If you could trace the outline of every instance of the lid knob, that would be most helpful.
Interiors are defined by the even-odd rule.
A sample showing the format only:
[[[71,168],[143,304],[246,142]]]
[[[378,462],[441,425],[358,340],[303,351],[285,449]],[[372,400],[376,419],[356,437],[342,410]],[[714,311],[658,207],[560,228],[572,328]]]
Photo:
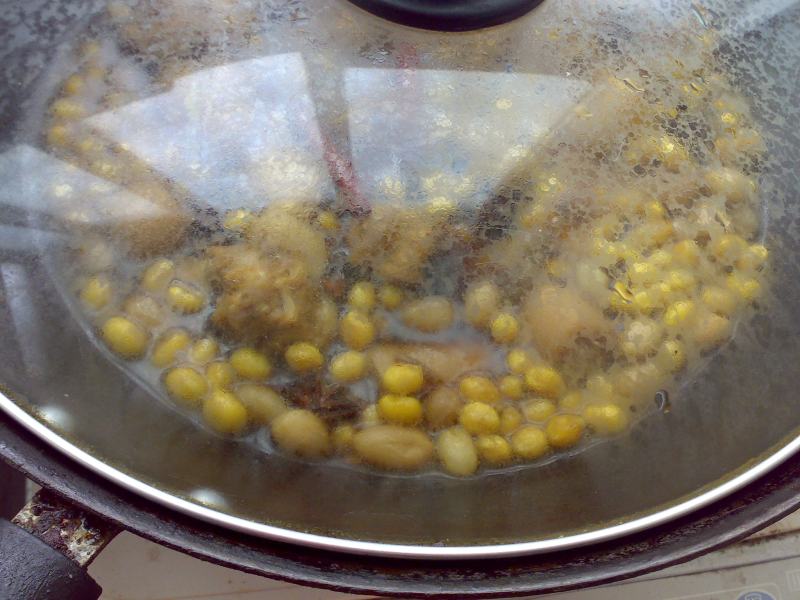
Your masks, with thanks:
[[[544,0],[349,0],[354,4],[374,14],[389,20],[409,26],[433,30],[448,31],[465,31],[483,28],[507,22],[520,17],[542,2]]]

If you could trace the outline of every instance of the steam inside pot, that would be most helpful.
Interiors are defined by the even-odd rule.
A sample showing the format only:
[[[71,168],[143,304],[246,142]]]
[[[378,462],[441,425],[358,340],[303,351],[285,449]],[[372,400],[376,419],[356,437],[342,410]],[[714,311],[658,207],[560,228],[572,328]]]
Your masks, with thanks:
[[[662,390],[674,391],[734,336],[737,321],[759,303],[769,251],[761,242],[759,176],[767,151],[746,101],[716,60],[716,32],[693,14],[665,31],[625,36],[581,29],[602,7],[581,7],[571,23],[539,11],[507,27],[445,37],[428,32],[381,30],[372,17],[332,2],[310,14],[292,2],[270,13],[261,2],[115,2],[92,23],[81,43],[66,51],[41,130],[42,148],[27,158],[47,166],[49,186],[42,194],[70,236],[63,272],[71,296],[97,341],[130,371],[204,427],[246,441],[258,429],[268,429],[275,450],[313,460],[339,460],[383,470],[415,471],[439,469],[456,477],[545,459],[630,430]],[[328,19],[330,28],[308,24]]]

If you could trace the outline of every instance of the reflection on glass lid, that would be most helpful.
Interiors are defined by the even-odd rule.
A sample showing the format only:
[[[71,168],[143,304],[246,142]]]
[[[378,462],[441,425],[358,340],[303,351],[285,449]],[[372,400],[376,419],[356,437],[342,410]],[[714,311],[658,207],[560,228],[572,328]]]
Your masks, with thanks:
[[[39,147],[20,146],[0,157],[0,171],[37,173],[33,180],[13,178],[6,202],[21,201],[60,233],[39,238],[57,266],[55,278],[100,348],[163,399],[218,433],[266,443],[265,450],[402,472],[436,468],[458,476],[556,457],[629,430],[654,404],[654,395],[692,377],[734,334],[736,322],[759,302],[769,250],[762,243],[759,176],[769,159],[756,116],[729,71],[723,42],[732,23],[704,7],[668,7],[661,3],[553,2],[506,26],[451,36],[397,27],[342,2],[193,2],[166,3],[113,1],[52,69]],[[741,21],[769,19],[776,3],[755,3]]]

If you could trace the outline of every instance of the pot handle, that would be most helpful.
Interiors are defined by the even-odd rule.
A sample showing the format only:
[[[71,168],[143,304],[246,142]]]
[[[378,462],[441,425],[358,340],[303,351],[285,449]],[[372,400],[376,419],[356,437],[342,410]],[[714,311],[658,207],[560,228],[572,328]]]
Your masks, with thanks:
[[[0,519],[0,600],[98,600],[102,589],[87,572],[86,568],[103,547],[120,531],[117,527],[93,515],[89,515],[51,492],[42,489],[11,521]]]

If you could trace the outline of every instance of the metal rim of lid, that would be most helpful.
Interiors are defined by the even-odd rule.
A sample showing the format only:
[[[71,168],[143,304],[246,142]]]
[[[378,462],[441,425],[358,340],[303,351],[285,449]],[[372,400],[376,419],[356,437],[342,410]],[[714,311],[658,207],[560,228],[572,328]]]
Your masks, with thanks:
[[[494,26],[511,21],[524,15],[540,4],[544,0],[349,0],[355,5],[375,15],[394,22],[413,27],[432,30],[447,31],[469,31]]]
[[[784,462],[800,450],[800,436],[795,437],[767,457],[727,480],[677,504],[631,520],[589,531],[546,540],[477,546],[424,546],[344,539],[303,532],[252,521],[215,510],[161,490],[115,468],[68,441],[0,392],[0,410],[45,442],[90,470],[130,491],[182,513],[231,530],[273,540],[332,551],[374,556],[436,560],[454,560],[511,557],[570,549],[615,539],[660,525],[706,506],[746,486]]]

